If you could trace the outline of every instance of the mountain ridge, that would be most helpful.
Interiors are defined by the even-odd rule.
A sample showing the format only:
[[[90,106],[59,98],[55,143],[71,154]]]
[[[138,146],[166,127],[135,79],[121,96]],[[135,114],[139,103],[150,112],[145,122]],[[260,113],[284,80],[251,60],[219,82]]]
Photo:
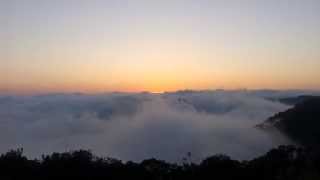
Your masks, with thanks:
[[[266,130],[271,129],[277,129],[285,134],[293,140],[302,145],[309,146],[319,146],[320,144],[320,96],[305,96],[303,97],[299,97],[295,99],[300,101],[294,107],[287,110],[283,112],[279,112],[262,123],[257,125],[256,127],[262,129]]]

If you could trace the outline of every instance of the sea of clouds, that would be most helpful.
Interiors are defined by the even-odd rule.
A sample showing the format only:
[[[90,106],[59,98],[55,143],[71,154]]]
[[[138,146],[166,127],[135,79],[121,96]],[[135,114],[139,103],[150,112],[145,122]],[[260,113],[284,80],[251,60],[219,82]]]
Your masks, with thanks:
[[[81,149],[90,149],[94,154],[127,160],[140,161],[144,159],[153,157],[174,162],[180,162],[190,152],[192,161],[198,161],[210,155],[222,153],[237,159],[251,159],[266,152],[271,148],[283,144],[291,143],[288,139],[282,135],[277,133],[272,134],[260,130],[253,127],[276,113],[291,107],[268,99],[294,95],[289,93],[268,91],[229,91],[217,90],[215,91],[183,91],[159,94],[145,93],[109,93],[96,95],[76,94],[53,94],[34,96],[0,96],[0,154],[14,148],[23,147],[26,155],[30,157],[39,157],[43,154]]]

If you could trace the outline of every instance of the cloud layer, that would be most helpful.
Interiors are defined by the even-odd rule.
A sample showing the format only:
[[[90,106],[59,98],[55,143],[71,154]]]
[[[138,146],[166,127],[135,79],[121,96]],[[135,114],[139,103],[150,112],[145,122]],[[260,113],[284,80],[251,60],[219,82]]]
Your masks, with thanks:
[[[234,91],[203,91],[199,92],[187,91],[161,94],[150,94],[146,93],[134,94],[115,93],[95,95],[71,94],[61,94],[25,97],[21,96],[0,96],[0,152],[4,152],[11,148],[23,147],[28,156],[37,157],[42,154],[57,151],[65,151],[82,148],[91,150],[98,155],[109,156],[127,160],[139,161],[143,159],[154,157],[170,161],[179,162],[190,151],[192,155],[192,160],[197,161],[209,155],[220,153],[224,153],[238,159],[249,159],[266,152],[269,148],[289,142],[286,138],[279,134],[271,135],[256,129],[252,127],[278,112],[285,110],[288,106],[275,102],[270,101],[265,98],[266,92]]]

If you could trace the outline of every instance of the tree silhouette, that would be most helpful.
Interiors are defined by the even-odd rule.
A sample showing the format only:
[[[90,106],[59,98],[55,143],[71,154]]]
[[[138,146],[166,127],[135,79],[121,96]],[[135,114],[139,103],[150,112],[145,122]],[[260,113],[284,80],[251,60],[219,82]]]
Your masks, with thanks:
[[[216,155],[206,158],[200,163],[176,164],[154,159],[145,160],[140,163],[131,162],[131,161],[124,163],[119,160],[111,158],[103,158],[95,156],[89,151],[84,150],[62,153],[53,153],[50,155],[44,155],[41,160],[29,160],[23,154],[23,149],[12,150],[0,156],[0,180],[25,179],[39,180],[48,179],[77,179],[81,180],[98,179],[134,179],[159,180],[166,179],[170,180],[181,179],[185,180],[198,179],[224,179],[229,180],[233,179],[260,180],[313,180],[320,179],[320,151],[317,149],[304,148],[292,146],[280,146],[271,150],[264,155],[249,161],[241,161],[233,160],[229,157],[225,155]]]

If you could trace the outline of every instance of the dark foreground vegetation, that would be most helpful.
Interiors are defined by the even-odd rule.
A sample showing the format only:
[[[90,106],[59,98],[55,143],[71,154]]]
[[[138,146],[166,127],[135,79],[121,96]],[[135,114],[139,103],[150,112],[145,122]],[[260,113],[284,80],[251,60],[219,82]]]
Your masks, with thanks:
[[[224,155],[216,155],[208,158],[197,164],[190,163],[178,164],[174,164],[154,159],[145,160],[140,163],[128,162],[123,162],[116,159],[95,157],[90,151],[83,150],[64,153],[55,153],[43,156],[41,160],[30,160],[23,155],[23,150],[21,149],[10,151],[0,156],[0,180],[18,179],[21,180],[25,179],[38,180],[52,179],[56,180],[61,179],[138,179],[156,180],[167,179],[169,180],[180,179],[186,180],[191,179],[217,179],[232,180],[236,179],[257,180],[320,180],[320,154],[318,150],[312,149],[300,148],[292,146],[281,146],[276,149],[273,149],[263,156],[249,161],[241,161],[233,160]]]

